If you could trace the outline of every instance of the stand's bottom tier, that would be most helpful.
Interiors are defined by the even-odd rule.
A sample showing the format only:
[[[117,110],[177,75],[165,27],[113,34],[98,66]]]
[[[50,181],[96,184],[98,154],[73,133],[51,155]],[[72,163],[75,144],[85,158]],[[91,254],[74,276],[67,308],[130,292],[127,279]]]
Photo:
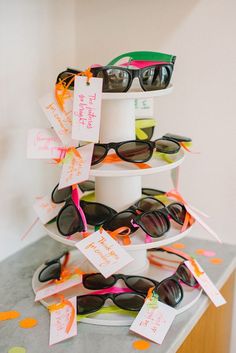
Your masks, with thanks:
[[[129,312],[105,313],[100,313],[98,312],[79,319],[80,322],[98,325],[117,326],[128,326],[132,324],[135,316],[128,313]],[[184,293],[183,301],[176,307],[177,314],[180,314],[187,310],[195,304],[200,297],[202,292],[200,288],[192,288],[181,283]],[[173,270],[162,269],[149,263],[140,275],[160,281],[172,275],[173,274]],[[97,272],[96,270],[91,268],[91,264],[76,250],[70,251],[70,261],[68,266],[76,266],[85,272]],[[82,283],[80,284],[62,292],[61,292],[67,299],[77,295],[87,294],[93,292],[83,287]],[[41,265],[35,272],[32,281],[33,292],[36,293],[40,289],[45,286],[45,283],[40,283],[38,280],[38,274],[45,265]],[[42,304],[46,307],[56,302],[52,296],[41,301]],[[120,280],[116,283],[116,287],[125,287],[124,283]],[[167,258],[176,256],[162,253],[160,257]],[[108,299],[104,306],[110,306],[114,304]],[[122,270],[118,272],[122,273]]]

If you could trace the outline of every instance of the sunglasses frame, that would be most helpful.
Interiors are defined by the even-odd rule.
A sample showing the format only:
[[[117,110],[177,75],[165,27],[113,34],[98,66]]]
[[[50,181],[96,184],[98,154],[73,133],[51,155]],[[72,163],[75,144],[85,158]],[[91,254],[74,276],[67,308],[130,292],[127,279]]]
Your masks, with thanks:
[[[130,295],[139,296],[143,298],[143,304],[145,300],[145,295],[138,293],[134,292],[130,292],[126,293],[122,292],[122,293],[113,294],[109,293],[105,294],[89,294],[85,295],[77,296],[77,305],[76,303],[77,308],[77,312],[79,315],[83,315],[89,314],[95,312],[99,310],[104,306],[105,302],[107,299],[111,299],[115,305],[122,309],[126,310],[135,311],[139,311],[141,308],[138,310],[125,308],[119,305],[117,305],[116,300],[117,297],[126,295]],[[80,314],[78,308],[78,298],[85,298],[87,297],[98,297],[103,300],[103,305],[98,309],[94,309],[88,312],[85,312]]]
[[[70,255],[69,251],[66,251],[63,253],[58,257],[51,260],[47,260],[44,264],[46,265],[40,272],[38,276],[38,281],[42,283],[47,282],[51,280],[55,280],[55,279],[59,280],[61,275],[62,269],[64,267],[65,267],[69,260]],[[58,264],[58,276],[56,276],[46,280],[41,280],[40,278],[45,271],[52,265],[55,265],[53,264]],[[63,257],[66,256],[62,264],[60,261],[62,257]],[[59,273],[60,271],[60,275]]]
[[[114,282],[112,285],[100,287],[98,288],[89,288],[91,287],[87,286],[85,280],[86,282],[87,278],[97,275],[102,275],[99,273],[92,273],[94,274],[89,274],[83,275],[82,283],[85,288],[90,289],[97,290],[110,288],[115,285],[116,282],[120,279],[122,279],[127,287],[137,293],[142,294],[146,294],[146,292],[137,290],[128,285],[126,281],[131,278],[138,278],[142,279],[147,280],[153,283],[154,288],[155,287],[160,283],[156,281],[147,277],[135,275],[134,275],[114,274],[109,277],[110,278],[112,277],[114,278]],[[103,278],[106,280],[109,279],[107,278]]]
[[[174,154],[178,153],[181,147],[181,145],[176,141],[169,138],[160,138],[153,141],[139,140],[129,140],[120,142],[102,143],[98,143],[94,144],[94,149],[97,145],[97,147],[103,147],[104,149],[104,154],[100,158],[95,161],[97,162],[92,162],[91,165],[96,165],[103,161],[106,157],[107,156],[110,149],[114,149],[117,155],[123,160],[127,162],[134,163],[143,163],[149,161],[152,157],[154,150],[161,153],[170,154]],[[122,146],[129,143],[137,143],[142,144],[148,146],[149,150],[149,156],[141,160],[137,160],[131,161],[129,159],[125,158],[119,153],[118,149]],[[158,146],[155,144],[159,141],[164,141],[162,140],[167,140],[172,142],[176,145],[176,149],[170,152],[165,152],[158,150]]]

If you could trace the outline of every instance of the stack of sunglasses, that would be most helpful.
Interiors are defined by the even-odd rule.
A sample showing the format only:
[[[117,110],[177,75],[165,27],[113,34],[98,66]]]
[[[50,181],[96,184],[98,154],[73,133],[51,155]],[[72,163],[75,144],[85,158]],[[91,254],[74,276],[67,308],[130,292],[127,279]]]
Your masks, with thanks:
[[[86,218],[88,224],[95,227],[101,226],[108,231],[114,231],[122,227],[128,227],[131,233],[135,233],[139,227],[152,238],[158,238],[164,235],[170,228],[170,218],[179,225],[183,225],[185,218],[187,212],[184,205],[178,202],[170,202],[167,206],[154,196],[166,194],[162,191],[153,189],[143,188],[141,193],[149,195],[140,199],[136,203],[125,210],[119,212],[108,206],[100,203],[81,200],[80,205]],[[58,231],[64,236],[69,236],[77,232],[81,232],[85,231],[85,226],[79,210],[75,205],[71,196],[73,188],[69,187],[59,190],[57,185],[54,189],[51,196],[53,202],[58,204],[64,202],[65,204],[58,213],[57,222]],[[87,181],[78,185],[82,191],[90,191],[94,190],[94,181]]]
[[[173,307],[175,307],[182,301],[184,296],[181,282],[190,287],[196,287],[197,283],[195,279],[183,262],[181,262],[177,268],[175,273],[159,282],[153,279],[147,277],[135,275],[114,274],[108,278],[104,278],[102,274],[98,273],[84,274],[82,282],[84,288],[85,288],[91,291],[87,294],[77,296],[77,314],[84,315],[99,311],[104,306],[106,299],[111,299],[115,305],[122,309],[132,311],[139,311],[144,303],[144,302],[150,288],[152,288],[157,295],[159,300],[164,303]],[[43,283],[55,280],[60,280],[62,271],[66,263],[67,265],[69,253],[67,251],[57,258],[46,262],[44,267],[40,272],[38,276],[38,280]],[[118,280],[122,280],[128,289],[126,292],[123,287],[115,287],[116,292],[113,291],[115,285]],[[99,290],[103,290],[107,293],[101,294],[93,291],[97,291]],[[59,261],[65,257],[63,264]]]

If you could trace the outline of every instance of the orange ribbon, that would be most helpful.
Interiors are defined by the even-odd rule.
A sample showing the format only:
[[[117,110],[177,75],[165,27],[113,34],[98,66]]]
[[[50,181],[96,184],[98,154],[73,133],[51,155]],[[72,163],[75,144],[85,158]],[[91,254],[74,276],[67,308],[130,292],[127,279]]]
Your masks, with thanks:
[[[73,74],[69,75],[65,78],[61,80],[55,86],[55,97],[58,104],[63,113],[66,113],[64,108],[64,104],[65,100],[66,99],[70,98],[72,96],[68,89],[71,84],[75,79],[76,76],[86,76],[87,78],[87,84],[89,84],[89,81],[93,75],[90,70],[90,67],[83,72],[77,74]],[[70,81],[66,84],[65,85],[65,81],[70,77],[71,75],[71,77]]]
[[[118,156],[114,153],[107,155],[103,161],[103,163],[110,164],[124,161]],[[151,168],[151,166],[149,164],[145,163],[132,163],[135,164],[138,168],[143,169]]]
[[[61,299],[60,303],[50,305],[49,307],[48,305],[48,309],[50,312],[58,310],[64,308],[67,304],[71,309],[71,314],[68,323],[66,327],[66,333],[68,334],[72,326],[75,316],[75,310],[73,306],[69,300],[65,299],[64,295],[57,294],[56,296],[57,296]]]
[[[203,274],[205,273],[203,272],[202,272],[198,266],[197,262],[195,261],[196,260],[192,258],[189,260],[194,269],[194,272],[197,277],[199,277]]]
[[[81,159],[82,158],[78,150],[79,149],[77,149],[73,146],[71,147],[65,148],[67,147],[60,148],[61,152],[61,158],[55,159],[53,160],[57,163],[56,164],[64,163],[65,161],[66,156],[70,153],[74,153],[74,155]]]

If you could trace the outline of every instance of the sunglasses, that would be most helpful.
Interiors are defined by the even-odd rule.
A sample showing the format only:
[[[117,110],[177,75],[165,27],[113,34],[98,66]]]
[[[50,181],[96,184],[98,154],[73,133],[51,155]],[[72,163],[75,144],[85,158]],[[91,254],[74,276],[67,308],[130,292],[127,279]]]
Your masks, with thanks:
[[[110,294],[94,295],[85,295],[77,296],[77,315],[83,315],[93,313],[101,309],[104,305],[107,299],[111,299],[115,305],[122,309],[126,310],[135,311],[139,311],[142,307],[145,301],[145,295],[140,294],[132,292],[126,293]]]
[[[62,270],[65,268],[69,260],[69,252],[64,252],[63,254],[58,257],[54,259],[45,262],[45,264],[46,266],[41,270],[38,276],[38,280],[41,282],[46,282],[52,280],[59,280],[61,277]],[[60,260],[64,257],[64,258],[62,265]]]
[[[106,230],[112,231],[122,226],[129,227],[131,233],[134,233],[139,227],[148,235],[153,238],[158,238],[165,234],[170,228],[170,222],[169,218],[173,219],[177,224],[183,225],[187,212],[183,204],[176,202],[172,203],[167,206],[160,201],[155,198],[151,197],[146,197],[137,202],[135,206],[123,211],[116,214],[109,219],[103,224],[103,228]]]
[[[57,204],[64,202],[72,196],[72,186],[67,187],[62,189],[58,189],[58,185],[60,184],[57,184],[53,190],[51,196],[52,203],[53,202]],[[78,184],[78,186],[83,193],[96,190],[95,189],[95,182],[91,180],[88,180]]]
[[[155,149],[158,152],[168,154],[174,154],[178,152],[181,147],[179,143],[173,140],[165,138],[161,138],[154,141],[146,141],[132,140],[121,142],[115,142],[104,144],[95,144],[94,147],[91,165],[95,165],[103,161],[107,155],[110,149],[114,149],[119,158],[127,162],[136,163],[141,163],[146,162],[151,159],[151,158]]]
[[[59,212],[56,219],[58,231],[64,236],[69,236],[77,232],[81,232],[85,231],[85,226],[80,213],[78,209],[75,205],[72,199],[67,199],[65,204]],[[81,199],[80,205],[86,218],[87,224],[94,226],[99,226],[103,224],[106,220],[110,218],[118,212],[108,206],[95,202],[88,202]]]
[[[105,66],[92,67],[90,70],[94,77],[101,78],[103,79],[103,83],[102,92],[109,92],[118,93],[127,92],[131,86],[134,79],[138,77],[140,85],[144,91],[150,91],[164,89],[168,86],[173,72],[174,64],[170,63],[164,63],[162,64],[157,64],[146,67],[139,69],[131,69],[126,67],[114,66],[109,65]],[[67,69],[58,75],[56,83],[63,82],[68,89],[73,89],[74,85],[73,75],[75,76],[82,72],[75,70],[71,69]]]

